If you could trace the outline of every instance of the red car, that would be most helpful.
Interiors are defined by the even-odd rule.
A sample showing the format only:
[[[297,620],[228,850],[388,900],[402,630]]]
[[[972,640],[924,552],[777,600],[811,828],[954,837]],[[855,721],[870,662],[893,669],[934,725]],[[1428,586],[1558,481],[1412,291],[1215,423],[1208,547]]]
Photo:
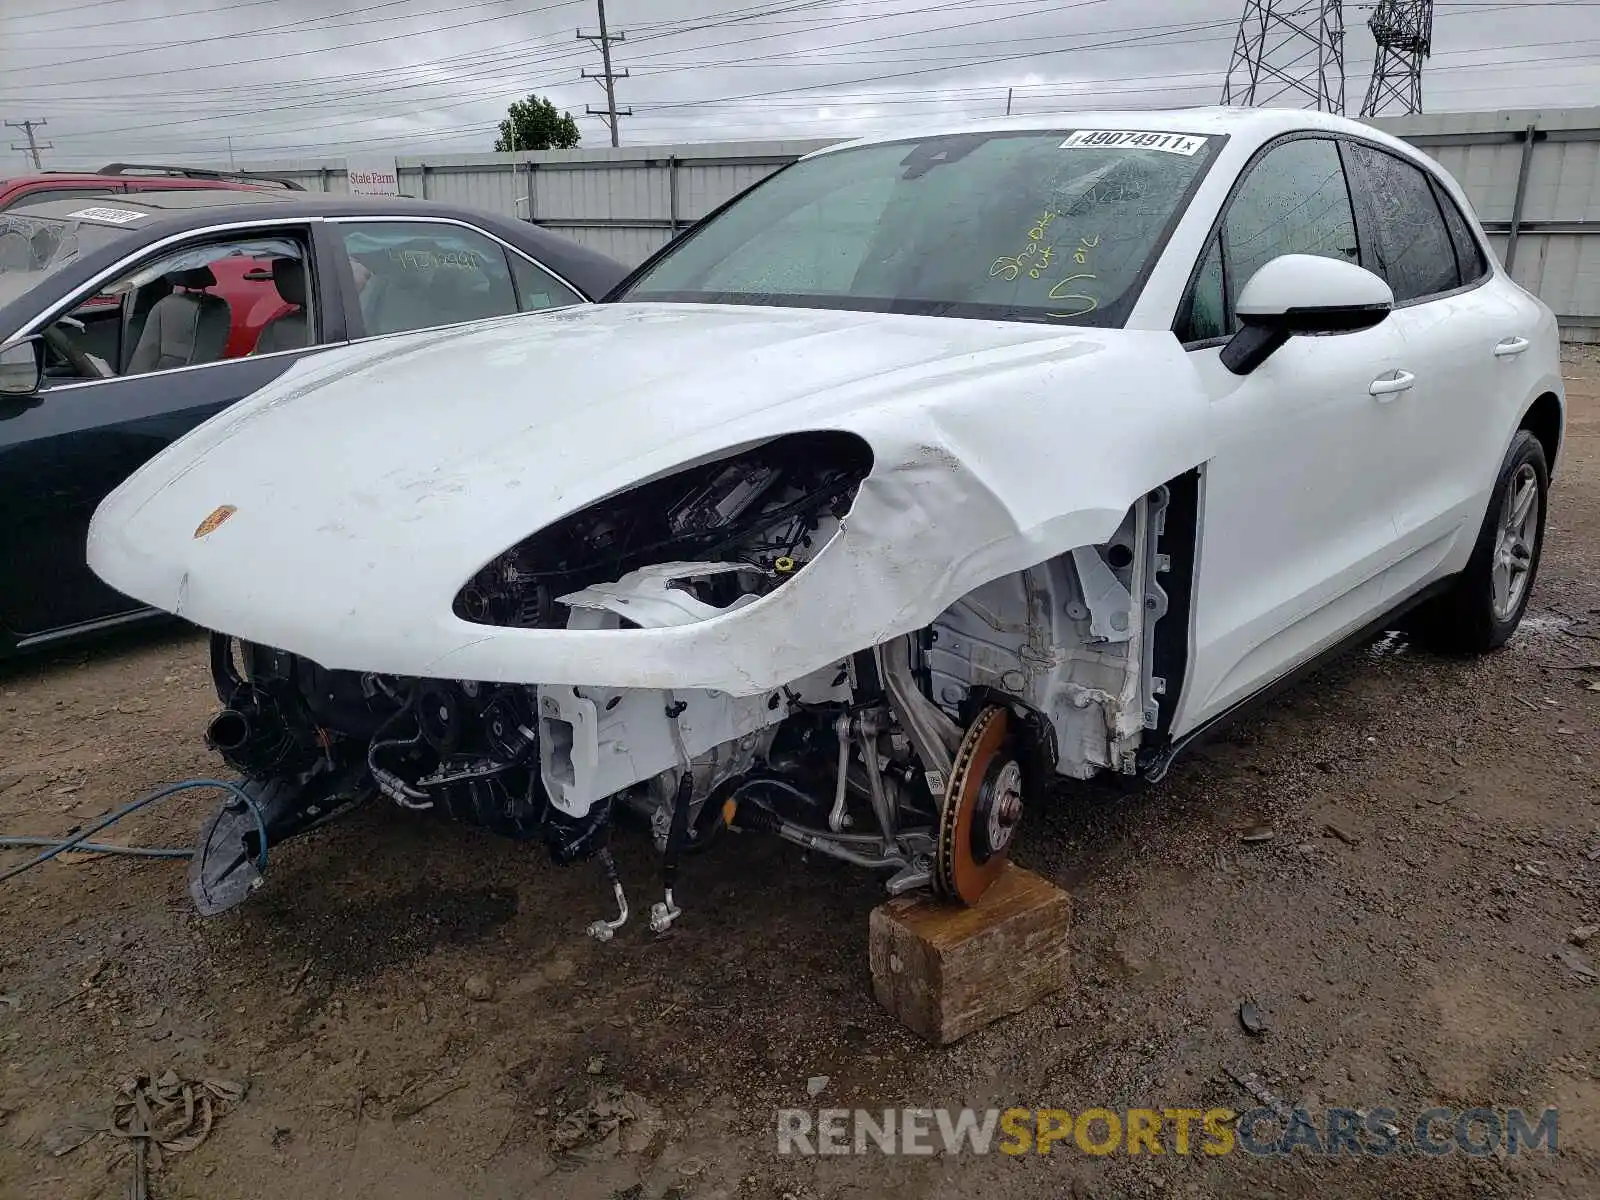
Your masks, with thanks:
[[[81,195],[87,197],[137,192],[193,189],[276,189],[305,190],[298,184],[274,177],[202,169],[118,162],[89,172],[50,171],[10,178],[0,178],[0,211]]]
[[[24,209],[44,202],[81,196],[87,199],[128,193],[198,189],[211,191],[275,189],[304,190],[299,184],[273,177],[195,168],[112,162],[96,171],[82,172],[57,171],[0,179],[0,212]],[[217,283],[208,290],[228,301],[235,319],[225,354],[230,358],[245,356],[254,349],[257,335],[268,322],[292,308],[278,294],[272,282],[270,264],[241,259],[212,263]]]

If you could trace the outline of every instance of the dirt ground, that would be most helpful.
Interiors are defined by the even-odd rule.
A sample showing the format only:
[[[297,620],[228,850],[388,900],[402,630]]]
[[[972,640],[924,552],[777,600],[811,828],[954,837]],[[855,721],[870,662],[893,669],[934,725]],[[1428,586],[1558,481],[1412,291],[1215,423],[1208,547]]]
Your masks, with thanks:
[[[1433,658],[1390,636],[1354,653],[1181,761],[1161,785],[1138,794],[1080,788],[1031,818],[1016,857],[1071,890],[1076,906],[1072,987],[1052,1000],[942,1052],[919,1043],[873,1004],[867,970],[867,915],[882,895],[866,875],[754,837],[731,839],[687,865],[680,926],[658,940],[637,919],[608,946],[582,935],[610,900],[594,864],[557,870],[540,851],[378,805],[274,852],[264,889],[241,909],[207,920],[191,911],[181,862],[94,858],[49,865],[0,888],[0,1198],[122,1197],[133,1174],[127,1144],[105,1134],[57,1157],[60,1132],[79,1114],[107,1117],[121,1080],[141,1074],[243,1080],[250,1088],[195,1150],[166,1155],[150,1181],[156,1199],[256,1197],[709,1198],[1257,1196],[1495,1197],[1600,1195],[1600,990],[1568,935],[1600,913],[1600,358],[1569,352],[1570,440],[1556,490],[1542,575],[1524,628],[1504,652],[1470,663]],[[1429,1106],[1559,1109],[1559,1152],[1487,1157],[1090,1157],[1067,1146],[1048,1156],[796,1157],[776,1153],[775,1108],[950,1106],[1253,1108],[1230,1070],[1307,1109],[1391,1107],[1405,1124]],[[168,631],[0,672],[0,833],[62,835],[165,782],[219,771],[198,735],[213,702],[200,638]],[[137,814],[112,832],[128,844],[187,846],[214,798],[197,793]],[[636,912],[655,898],[647,838],[631,828],[618,841]],[[1270,1028],[1252,1038],[1237,1018],[1242,999],[1257,1004]],[[631,1115],[611,1138],[598,1138],[610,1104]]]

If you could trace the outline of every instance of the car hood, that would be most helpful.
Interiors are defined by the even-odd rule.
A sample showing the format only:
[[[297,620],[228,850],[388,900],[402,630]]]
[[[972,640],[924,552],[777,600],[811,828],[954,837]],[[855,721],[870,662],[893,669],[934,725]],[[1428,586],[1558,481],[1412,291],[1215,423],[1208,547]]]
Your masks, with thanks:
[[[1056,446],[1079,444],[1083,465],[1075,475],[1084,535],[1108,535],[1139,490],[1202,459],[1193,412],[1157,381],[1160,369],[1184,367],[1182,351],[1170,334],[847,312],[711,305],[617,304],[589,306],[371,342],[307,359],[266,389],[201,426],[147,464],[103,503],[89,531],[89,564],[115,588],[207,626],[297,650],[332,666],[421,674],[425,625],[482,640],[489,630],[460,622],[449,612],[455,592],[482,564],[551,522],[639,482],[785,433],[833,428],[861,435],[875,451],[875,477],[947,477],[951,497],[977,493],[972,570],[1007,570],[984,547],[1039,534],[1073,497],[1031,486],[1028,473],[1057,471],[1031,425],[1045,421]],[[377,610],[410,629],[417,656],[392,650],[399,633],[369,637],[362,627]],[[1129,435],[1142,461],[1129,477],[1106,454],[1107,439]],[[235,509],[215,531],[197,537],[197,526],[222,505]],[[892,501],[928,521],[931,508],[913,495]],[[897,603],[897,619],[920,605]]]

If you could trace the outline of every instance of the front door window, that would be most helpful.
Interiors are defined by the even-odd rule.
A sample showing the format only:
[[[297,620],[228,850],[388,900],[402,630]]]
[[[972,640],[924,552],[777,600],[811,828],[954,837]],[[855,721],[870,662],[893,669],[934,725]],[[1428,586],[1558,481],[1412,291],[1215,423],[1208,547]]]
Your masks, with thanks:
[[[306,241],[296,234],[254,235],[201,241],[147,260],[86,298],[45,329],[47,383],[128,377],[250,356],[317,345]]]

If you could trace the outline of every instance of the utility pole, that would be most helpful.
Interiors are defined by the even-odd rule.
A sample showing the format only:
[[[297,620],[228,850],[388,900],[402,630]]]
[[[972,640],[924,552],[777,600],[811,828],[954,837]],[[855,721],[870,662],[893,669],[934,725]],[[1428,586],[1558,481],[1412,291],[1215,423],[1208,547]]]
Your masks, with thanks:
[[[7,121],[3,123],[7,127],[22,129],[27,140],[26,146],[12,142],[11,146],[13,150],[25,151],[30,154],[36,171],[43,171],[40,150],[53,149],[53,142],[39,144],[35,139],[34,130],[47,124],[46,120],[42,118],[37,120]]]
[[[1008,87],[1006,106],[1006,115],[1010,116],[1012,112],[1013,87]]]
[[[586,114],[604,116],[609,124],[612,147],[619,147],[618,117],[632,115],[631,107],[622,111],[616,107],[615,79],[628,77],[629,70],[613,71],[610,51],[612,43],[626,41],[626,33],[613,34],[608,31],[605,12],[605,0],[597,0],[598,20],[598,34],[586,34],[579,28],[576,38],[598,46],[602,54],[603,71],[598,74],[580,70],[580,78],[600,80],[606,93],[606,107],[602,110],[586,105]]]
[[[1432,0],[1381,0],[1368,23],[1377,45],[1377,57],[1360,115],[1366,117],[1379,115],[1387,111],[1414,114],[1422,112],[1422,69],[1431,52]]]
[[[1344,113],[1345,74],[1343,0],[1246,0],[1221,98],[1223,105],[1262,106],[1289,102],[1286,97],[1300,96],[1303,107],[1336,113]]]

